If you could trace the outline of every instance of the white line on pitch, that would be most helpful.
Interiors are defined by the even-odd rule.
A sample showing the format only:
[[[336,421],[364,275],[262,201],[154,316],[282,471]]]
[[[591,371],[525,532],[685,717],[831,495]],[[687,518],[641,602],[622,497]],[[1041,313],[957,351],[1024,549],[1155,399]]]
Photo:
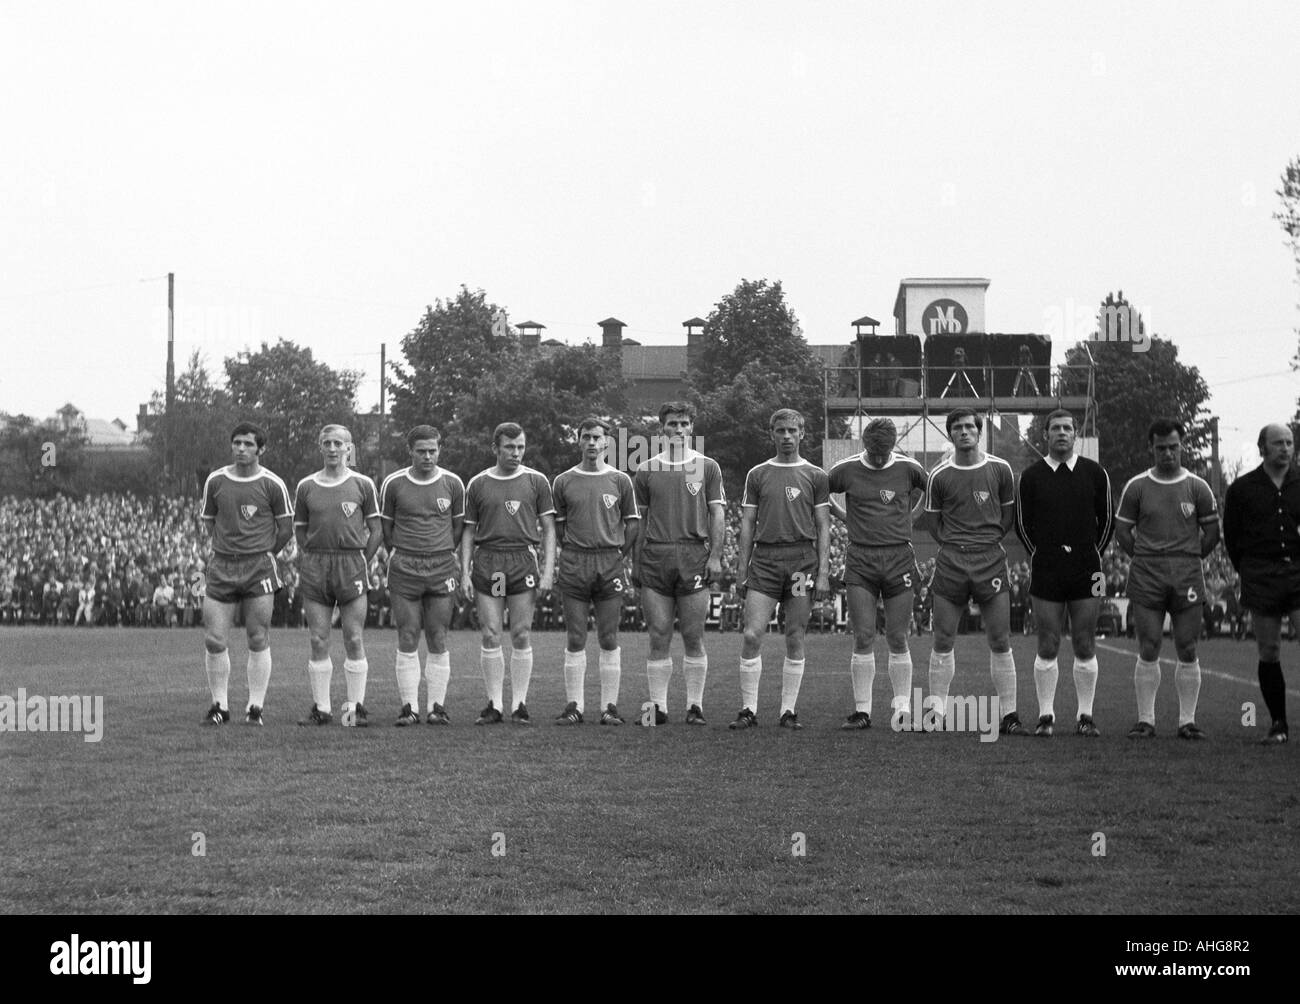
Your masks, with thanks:
[[[1208,675],[1240,684],[1244,686],[1257,687],[1257,682],[1243,679],[1220,671],[1206,669],[1203,665],[1201,671],[1203,675]],[[1136,653],[1130,650],[1107,644],[1097,641],[1096,647],[1120,654],[1136,656]],[[1177,666],[1177,660],[1161,657],[1157,661],[1173,666]],[[1300,698],[1300,691],[1293,688],[1288,687],[1285,692],[1290,696]]]

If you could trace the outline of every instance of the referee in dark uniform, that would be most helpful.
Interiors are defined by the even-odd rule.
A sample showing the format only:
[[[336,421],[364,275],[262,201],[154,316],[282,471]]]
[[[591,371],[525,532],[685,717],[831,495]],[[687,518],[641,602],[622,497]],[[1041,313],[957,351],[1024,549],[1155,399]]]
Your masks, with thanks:
[[[1074,657],[1073,674],[1078,702],[1077,734],[1093,738],[1100,734],[1092,716],[1098,669],[1094,648],[1100,600],[1105,594],[1105,578],[1101,568],[1101,556],[1114,528],[1110,479],[1100,464],[1075,454],[1076,426],[1071,412],[1059,408],[1047,415],[1048,456],[1031,465],[1022,474],[1017,487],[1017,533],[1031,555],[1030,593],[1038,632],[1038,650],[1033,670],[1040,714],[1034,735],[1051,737],[1055,718],[1054,700],[1058,677],[1058,653],[1065,614],[1068,607]]]
[[[1263,461],[1257,469],[1236,479],[1227,490],[1224,511],[1224,539],[1227,552],[1241,579],[1241,605],[1250,610],[1259,652],[1258,679],[1272,722],[1265,744],[1280,744],[1289,741],[1285,704],[1285,682],[1280,663],[1280,633],[1282,616],[1289,616],[1294,631],[1300,635],[1300,473],[1293,467],[1294,449],[1292,432],[1286,425],[1274,424],[1262,428],[1257,442]]]

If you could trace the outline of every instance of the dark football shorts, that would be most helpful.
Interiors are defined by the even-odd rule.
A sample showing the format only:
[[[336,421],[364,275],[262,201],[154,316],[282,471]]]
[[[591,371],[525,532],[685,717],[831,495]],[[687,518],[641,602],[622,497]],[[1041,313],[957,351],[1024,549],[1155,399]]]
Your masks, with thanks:
[[[1186,555],[1165,556],[1136,556],[1131,562],[1125,593],[1132,603],[1145,608],[1174,614],[1203,604],[1206,594],[1201,559]]]
[[[794,544],[770,545],[756,544],[750,558],[746,583],[748,589],[782,602],[795,598],[811,600],[815,591],[817,567],[817,552],[815,543],[805,542]]]
[[[1031,559],[1030,590],[1031,597],[1054,603],[1064,603],[1105,596],[1105,577],[1101,569],[1101,558],[1094,545],[1073,546],[1067,551],[1063,545],[1050,545],[1038,548]]]
[[[459,564],[454,550],[428,553],[409,552],[394,548],[390,558],[388,568],[388,587],[390,594],[418,603],[426,596],[454,595],[459,583]]]
[[[534,550],[527,548],[500,550],[479,547],[474,553],[471,570],[471,580],[476,591],[489,596],[500,597],[520,594],[536,589],[540,580],[537,558]]]
[[[972,596],[976,603],[982,605],[994,599],[998,594],[1009,592],[1009,571],[1005,549],[999,544],[979,547],[943,545],[938,552],[930,588],[933,593],[959,606],[965,605]]]
[[[846,557],[844,579],[846,585],[863,587],[878,597],[888,599],[913,589],[920,580],[914,552],[910,542],[895,545],[877,546],[850,544]]]
[[[275,594],[284,586],[275,557],[267,551],[256,554],[237,555],[214,553],[206,571],[206,596],[219,603],[236,603],[246,598]]]
[[[642,545],[639,570],[641,585],[663,595],[674,596],[690,595],[710,587],[707,568],[709,546],[704,541],[684,541],[671,543],[649,542]]]
[[[367,594],[369,577],[364,553],[357,550],[304,550],[299,565],[300,584],[304,598],[315,603],[332,607],[336,604],[342,606]]]
[[[1260,616],[1281,618],[1300,608],[1300,561],[1264,561],[1246,558],[1239,570],[1241,585],[1241,606]]]
[[[588,601],[598,601],[620,598],[626,590],[624,578],[623,556],[619,548],[604,548],[594,549],[568,545],[563,548],[559,560],[556,581],[557,588],[565,596]]]

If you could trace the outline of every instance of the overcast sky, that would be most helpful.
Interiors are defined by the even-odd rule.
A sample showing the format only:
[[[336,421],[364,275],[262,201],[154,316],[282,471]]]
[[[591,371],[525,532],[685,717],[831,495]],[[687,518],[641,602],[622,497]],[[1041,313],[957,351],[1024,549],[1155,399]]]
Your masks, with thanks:
[[[599,337],[596,321],[616,314],[644,344],[682,341],[681,320],[707,311],[742,278],[780,279],[810,342],[848,342],[853,318],[870,313],[888,334],[899,279],[912,276],[986,276],[988,330],[1044,333],[1056,321],[1083,333],[1107,290],[1121,289],[1210,383],[1227,454],[1251,456],[1258,426],[1292,414],[1300,381],[1286,366],[1295,349],[1300,291],[1275,213],[1280,172],[1300,151],[1300,17],[1293,2],[1092,4],[794,2],[342,4],[0,3],[0,115],[5,151],[0,158],[0,410],[48,416],[69,399],[92,417],[126,420],[164,382],[166,272],[177,273],[177,370],[197,346],[217,373],[225,355],[281,336],[309,346],[327,363],[365,370],[360,406],[377,402],[380,342],[393,354],[428,304],[465,284],[570,343]]]

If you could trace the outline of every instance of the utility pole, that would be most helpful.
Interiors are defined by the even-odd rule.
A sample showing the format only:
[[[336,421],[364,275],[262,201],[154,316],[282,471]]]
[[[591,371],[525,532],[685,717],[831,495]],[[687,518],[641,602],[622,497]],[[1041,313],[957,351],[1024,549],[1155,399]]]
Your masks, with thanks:
[[[1209,420],[1211,439],[1211,469],[1214,494],[1220,501],[1223,497],[1223,480],[1219,449],[1219,416],[1212,416]]]
[[[168,282],[168,329],[166,375],[166,386],[164,426],[165,448],[165,469],[164,473],[169,489],[173,487],[172,482],[174,474],[174,408],[175,386],[174,357],[174,273],[169,272],[167,276]]]

